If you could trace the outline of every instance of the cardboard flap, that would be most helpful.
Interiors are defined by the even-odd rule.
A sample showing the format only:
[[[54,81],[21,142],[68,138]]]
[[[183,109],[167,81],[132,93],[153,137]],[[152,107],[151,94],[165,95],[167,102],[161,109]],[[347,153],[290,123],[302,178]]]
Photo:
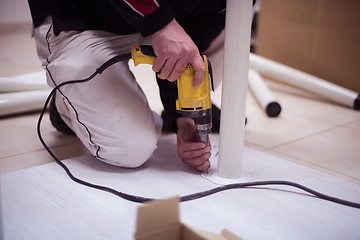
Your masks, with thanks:
[[[182,240],[224,240],[228,240],[228,239],[224,237],[217,234],[202,230],[190,227],[186,225],[183,225],[182,238]]]
[[[138,208],[137,225],[137,230],[134,237],[138,240],[242,240],[227,230],[223,230],[221,235],[191,227],[181,223],[179,215],[179,197],[175,197],[169,199],[153,201]]]
[[[144,232],[137,232],[135,235],[135,239],[138,240],[180,240],[181,232],[181,228],[182,228],[181,224],[174,224],[170,226],[166,226],[162,228],[156,228],[152,230]]]
[[[225,237],[228,240],[241,240],[243,239],[237,236],[233,233],[226,229],[224,229],[221,233],[221,235]]]
[[[138,208],[137,225],[137,230],[136,235],[139,236],[143,235],[147,233],[153,233],[157,229],[162,231],[168,228],[177,229],[176,226],[180,226],[179,213],[178,202],[179,204],[179,197],[174,197],[174,198],[163,200],[154,201],[146,204]],[[180,227],[177,228],[180,229]]]

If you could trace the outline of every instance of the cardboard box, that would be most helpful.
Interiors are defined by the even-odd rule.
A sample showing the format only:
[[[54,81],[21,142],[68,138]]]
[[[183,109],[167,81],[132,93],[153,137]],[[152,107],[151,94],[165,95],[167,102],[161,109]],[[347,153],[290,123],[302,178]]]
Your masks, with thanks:
[[[360,1],[354,0],[290,0],[262,0],[258,19],[257,34],[256,53],[260,55],[308,73],[356,92],[360,92],[360,83],[359,79],[360,73],[359,61],[360,57]]]
[[[181,223],[179,213],[179,197],[169,199],[154,201],[146,204],[138,208],[137,225],[137,230],[135,234],[136,240],[241,240],[241,239],[226,229],[222,231],[221,235],[198,229],[196,229]]]

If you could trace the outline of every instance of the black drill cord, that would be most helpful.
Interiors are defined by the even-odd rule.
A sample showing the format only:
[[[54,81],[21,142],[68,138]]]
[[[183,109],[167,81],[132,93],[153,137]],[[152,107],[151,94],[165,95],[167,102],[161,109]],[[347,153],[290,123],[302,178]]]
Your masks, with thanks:
[[[89,81],[97,75],[102,73],[106,69],[117,62],[129,59],[129,54],[115,56],[100,67],[89,77],[81,80],[73,80],[61,83],[52,90],[46,100],[43,108],[38,120],[37,127],[37,131],[39,139],[43,146],[52,157],[65,171],[72,180],[82,185],[100,190],[111,193],[117,196],[130,201],[138,203],[143,203],[155,200],[156,199],[127,194],[105,186],[98,185],[85,181],[74,176],[66,165],[53,153],[44,140],[41,133],[41,123],[49,103],[55,92],[62,87],[69,84],[82,83]],[[357,203],[326,195],[304,186],[300,184],[288,181],[276,180],[270,181],[260,181],[241,183],[230,184],[214,188],[209,190],[183,196],[180,197],[180,201],[183,202],[189,201],[201,198],[226,190],[248,188],[257,186],[276,185],[285,185],[300,189],[310,194],[315,197],[332,202],[355,208],[360,208],[360,203]]]

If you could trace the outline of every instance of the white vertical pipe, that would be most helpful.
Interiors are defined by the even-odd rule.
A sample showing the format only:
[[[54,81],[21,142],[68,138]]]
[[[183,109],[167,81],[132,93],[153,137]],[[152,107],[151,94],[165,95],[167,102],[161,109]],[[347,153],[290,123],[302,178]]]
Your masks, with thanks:
[[[227,0],[224,54],[224,71],[223,75],[221,116],[218,171],[217,175],[222,178],[233,179],[241,177],[242,169],[242,163],[245,128],[245,115],[246,99],[250,46],[251,25],[252,13],[252,0]]]
[[[3,220],[2,205],[1,190],[1,177],[0,179],[0,239],[5,239],[4,232]]]
[[[3,218],[2,207],[3,206],[2,203],[2,197],[1,197],[2,195],[0,194],[0,239],[5,239],[4,236]],[[0,181],[0,192],[1,194],[1,184],[2,184]]]

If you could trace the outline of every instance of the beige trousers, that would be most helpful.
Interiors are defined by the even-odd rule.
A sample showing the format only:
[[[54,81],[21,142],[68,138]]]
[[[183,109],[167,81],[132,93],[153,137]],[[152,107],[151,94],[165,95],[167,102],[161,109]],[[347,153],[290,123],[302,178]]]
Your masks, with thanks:
[[[142,90],[137,83],[128,65],[128,61],[122,61],[111,66],[88,82],[67,85],[61,88],[56,95],[56,106],[62,118],[92,154],[100,160],[113,165],[133,168],[141,165],[148,160],[157,146],[157,142],[161,131],[162,121],[161,117],[152,111]],[[53,87],[67,81],[87,78],[105,62],[115,56],[130,52],[132,46],[142,44],[149,44],[151,39],[144,39],[140,34],[120,35],[95,30],[80,32],[75,31],[63,32],[56,37],[52,30],[52,22],[49,16],[43,24],[34,30],[34,38],[36,43],[38,55],[47,74],[47,81],[49,86]],[[218,58],[222,53],[222,47],[207,51]],[[216,42],[213,46],[219,46]]]

